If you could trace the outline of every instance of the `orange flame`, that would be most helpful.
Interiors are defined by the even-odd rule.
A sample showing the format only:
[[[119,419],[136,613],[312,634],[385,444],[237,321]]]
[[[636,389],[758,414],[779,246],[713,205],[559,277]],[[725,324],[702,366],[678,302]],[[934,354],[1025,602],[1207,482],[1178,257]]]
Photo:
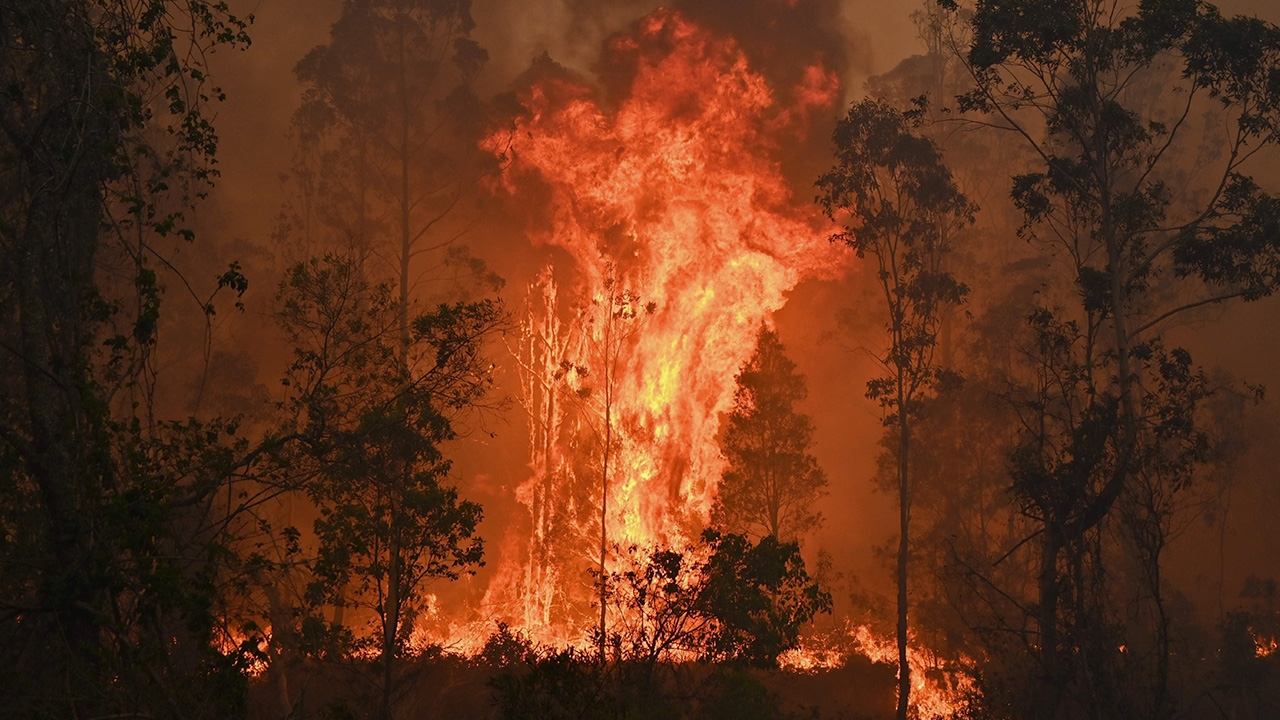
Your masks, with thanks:
[[[635,70],[627,95],[611,110],[592,100],[590,90],[562,77],[536,83],[523,98],[528,115],[518,123],[503,183],[514,196],[534,186],[549,194],[550,226],[532,231],[534,242],[566,250],[578,279],[571,294],[595,303],[579,303],[578,322],[565,321],[560,291],[549,269],[530,287],[530,310],[519,355],[525,374],[524,401],[533,421],[531,475],[516,495],[529,510],[531,526],[511,541],[486,603],[540,641],[580,642],[589,628],[591,539],[598,534],[598,466],[580,460],[591,444],[564,385],[584,396],[593,383],[591,349],[602,343],[604,299],[621,288],[656,309],[617,351],[617,388],[611,410],[618,449],[610,461],[608,537],[616,543],[683,545],[705,526],[723,464],[715,439],[721,414],[730,407],[736,373],[753,351],[757,328],[786,303],[786,295],[802,278],[840,273],[844,255],[826,241],[828,233],[810,204],[794,199],[775,158],[782,137],[807,121],[809,109],[833,102],[839,88],[834,75],[818,66],[806,73],[792,109],[775,109],[772,91],[732,40],[718,38],[674,12],[660,9],[608,44],[604,65]],[[585,400],[587,404],[599,425],[598,400]],[[566,371],[566,362],[589,366],[585,372]]]
[[[1280,644],[1276,637],[1272,637],[1256,633],[1254,633],[1255,657],[1262,658],[1269,657],[1275,654],[1280,648]]]
[[[911,687],[910,706],[912,717],[921,720],[938,720],[960,716],[976,689],[971,675],[963,670],[964,666],[972,665],[972,660],[962,657],[958,663],[949,663],[928,649],[917,644],[913,638],[908,647],[908,659],[911,669]],[[779,658],[782,668],[797,672],[811,672],[843,666],[851,652],[864,656],[874,663],[896,666],[898,661],[897,646],[894,638],[876,633],[867,625],[854,626],[847,623],[828,633],[803,638],[800,647],[784,654]]]

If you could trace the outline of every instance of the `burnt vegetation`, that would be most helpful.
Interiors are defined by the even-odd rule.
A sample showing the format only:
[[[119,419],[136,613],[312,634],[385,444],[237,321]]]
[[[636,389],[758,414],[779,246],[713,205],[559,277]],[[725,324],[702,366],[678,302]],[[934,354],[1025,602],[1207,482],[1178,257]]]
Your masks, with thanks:
[[[792,343],[783,319],[735,318],[736,373],[721,379],[724,402],[664,378],[633,378],[637,344],[667,321],[669,294],[632,291],[626,261],[652,251],[603,201],[585,211],[599,227],[604,293],[560,314],[550,272],[512,296],[491,251],[533,252],[509,229],[544,220],[541,194],[513,210],[497,200],[520,153],[519,123],[539,113],[588,111],[578,77],[545,54],[521,75],[484,83],[489,60],[468,0],[341,0],[327,38],[294,62],[298,89],[272,221],[250,242],[228,242],[201,208],[219,208],[218,58],[249,48],[254,18],[234,3],[206,0],[0,0],[0,716],[16,718],[674,718],[1259,719],[1280,714],[1280,611],[1275,528],[1231,583],[1224,567],[1233,506],[1276,503],[1275,415],[1255,379],[1197,360],[1202,326],[1250,302],[1272,313],[1250,333],[1273,334],[1280,262],[1280,27],[1197,0],[935,0],[913,14],[923,50],[842,97],[824,63],[849,61],[832,27],[812,28],[820,49],[802,41],[807,27],[840,17],[837,2],[688,3],[687,16],[712,28],[694,55],[735,67],[733,92],[753,97],[751,122],[768,129],[805,214],[841,252],[826,270],[845,297],[811,324],[835,328],[816,349]],[[555,571],[519,579],[577,635],[547,642],[483,593],[496,544],[487,531],[536,534],[527,551]],[[658,444],[670,415],[639,416],[624,400],[668,394],[714,418],[717,470],[635,462],[637,444]],[[823,546],[864,518],[839,504],[857,483],[872,483],[894,509],[893,533],[876,539],[883,581],[854,580]],[[691,36],[680,9],[659,11],[606,43],[626,70],[601,63],[602,96],[619,105],[644,62]],[[612,521],[641,476],[674,477],[666,503],[698,505],[669,522],[671,542],[631,543]],[[805,354],[835,354],[842,343],[871,364],[840,366],[865,387],[865,401],[838,417],[816,414]],[[858,413],[880,420],[857,452],[876,458],[868,478],[820,464],[824,423],[842,427]],[[530,448],[513,470],[494,438],[528,430]],[[690,363],[720,351],[711,332],[678,341]],[[534,303],[548,312],[538,328],[512,302]],[[532,519],[493,499],[524,493]],[[772,108],[767,83],[784,83],[787,108]],[[1218,542],[1212,563],[1184,548]],[[627,153],[606,143],[565,153]],[[1176,556],[1205,566],[1172,572]],[[676,113],[698,114],[692,92]]]

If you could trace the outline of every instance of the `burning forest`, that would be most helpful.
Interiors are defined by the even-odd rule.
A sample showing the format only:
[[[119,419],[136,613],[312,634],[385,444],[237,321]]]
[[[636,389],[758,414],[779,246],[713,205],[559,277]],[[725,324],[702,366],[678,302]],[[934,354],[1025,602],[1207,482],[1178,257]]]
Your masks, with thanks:
[[[1266,2],[988,0],[877,5],[858,0],[679,0],[674,3],[474,0],[0,0],[2,367],[0,470],[0,707],[12,718],[531,718],[1262,719],[1280,714],[1280,555],[1276,383],[1280,308],[1280,16]]]

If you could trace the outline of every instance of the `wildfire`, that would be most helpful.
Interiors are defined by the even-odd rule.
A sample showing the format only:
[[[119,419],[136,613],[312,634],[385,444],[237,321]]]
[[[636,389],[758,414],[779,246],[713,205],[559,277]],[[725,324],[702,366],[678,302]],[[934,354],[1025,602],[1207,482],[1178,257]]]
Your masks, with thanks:
[[[1275,654],[1280,648],[1280,643],[1277,638],[1255,633],[1254,635],[1255,657],[1262,658],[1269,657]]]
[[[547,266],[528,287],[527,313],[513,353],[521,369],[521,399],[530,421],[530,477],[515,491],[529,518],[509,533],[484,603],[485,618],[451,628],[443,644],[459,653],[476,655],[498,619],[541,647],[583,645],[598,618],[591,571],[598,566],[605,432],[609,438],[606,535],[614,546],[685,546],[706,524],[724,462],[716,442],[720,415],[731,406],[735,375],[753,351],[756,333],[786,301],[786,294],[803,279],[843,273],[845,255],[826,241],[830,231],[807,201],[793,197],[776,159],[780,149],[809,133],[811,113],[832,108],[840,89],[834,74],[817,64],[804,71],[796,88],[782,88],[783,104],[733,41],[715,36],[673,11],[659,10],[608,43],[601,65],[631,78],[615,104],[599,103],[592,88],[549,67],[520,97],[526,111],[512,133],[490,138],[486,147],[509,161],[501,185],[512,198],[535,197],[545,203],[546,221],[529,229],[533,243],[561,249],[571,262],[568,267]],[[821,638],[813,637],[780,659],[784,668],[800,672],[839,667],[854,652],[880,663],[896,664],[896,644],[865,627],[846,626]],[[959,710],[972,684],[928,650],[912,646],[913,711],[918,719],[949,717]]]
[[[705,525],[723,463],[715,440],[720,414],[731,405],[734,375],[752,352],[755,335],[801,279],[839,272],[843,264],[809,203],[793,198],[775,157],[784,138],[799,131],[813,108],[829,106],[839,90],[834,75],[819,66],[809,69],[787,110],[776,108],[774,94],[732,40],[718,38],[672,11],[659,10],[608,44],[602,66],[629,69],[632,83],[614,108],[596,102],[590,89],[560,74],[535,83],[522,98],[528,114],[519,122],[503,183],[516,198],[534,187],[548,200],[549,223],[531,231],[534,242],[563,249],[572,261],[570,292],[564,294],[550,267],[530,288],[530,307],[518,356],[524,372],[524,401],[531,418],[531,476],[516,493],[529,512],[530,526],[510,538],[486,603],[539,642],[579,642],[590,628],[591,581],[587,571],[598,557],[602,432],[612,437],[606,522],[610,543],[683,545]],[[604,368],[617,368],[611,381]]]
[[[271,636],[271,628],[269,624],[262,635],[250,635],[239,629],[226,626],[219,627],[215,633],[213,645],[222,655],[229,657],[236,656],[246,663],[245,672],[251,677],[261,676],[269,667],[269,656]]]
[[[928,649],[916,644],[913,639],[908,646],[908,658],[911,668],[911,709],[914,717],[920,720],[938,720],[960,716],[966,705],[966,699],[976,692],[970,676]],[[891,637],[879,634],[866,625],[855,626],[847,622],[831,632],[803,637],[800,647],[783,654],[779,659],[783,668],[799,672],[810,672],[843,666],[851,654],[860,654],[875,663],[897,666],[897,642]]]

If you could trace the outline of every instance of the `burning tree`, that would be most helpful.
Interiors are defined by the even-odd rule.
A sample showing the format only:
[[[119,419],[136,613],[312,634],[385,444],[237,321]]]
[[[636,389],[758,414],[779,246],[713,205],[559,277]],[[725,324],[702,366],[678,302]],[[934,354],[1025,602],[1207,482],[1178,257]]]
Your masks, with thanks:
[[[522,373],[524,407],[530,416],[532,461],[549,486],[556,480],[568,481],[571,497],[581,502],[576,510],[567,509],[550,494],[539,494],[532,509],[544,518],[544,528],[554,534],[573,533],[572,552],[588,555],[587,507],[594,505],[598,540],[595,571],[598,621],[593,630],[601,663],[605,658],[608,564],[610,544],[610,493],[617,480],[620,451],[623,443],[634,442],[631,429],[619,426],[622,374],[644,322],[656,311],[656,303],[643,303],[635,292],[622,288],[612,271],[605,280],[603,293],[576,308],[571,322],[557,319],[556,286],[548,270],[530,290],[530,303],[537,303],[536,291],[541,293],[542,306],[530,314],[522,329],[523,338],[515,354]]]
[[[817,182],[823,193],[819,199],[828,216],[847,225],[831,239],[848,244],[861,257],[871,256],[876,264],[876,278],[885,302],[888,348],[881,361],[888,374],[868,382],[867,397],[879,401],[886,412],[884,424],[896,434],[897,485],[899,508],[899,540],[897,560],[897,631],[899,670],[898,719],[906,720],[911,687],[908,654],[908,577],[911,486],[910,461],[913,420],[925,398],[936,388],[954,378],[951,372],[935,363],[934,357],[944,310],[961,304],[969,289],[948,273],[944,262],[954,231],[973,221],[974,206],[960,193],[933,142],[912,133],[915,118],[874,100],[855,104],[835,130],[837,164]]]
[[[644,316],[652,314],[657,306],[653,303],[641,306],[639,297],[631,291],[619,288],[616,278],[611,272],[604,282],[605,296],[591,300],[592,311],[585,315],[587,348],[592,361],[597,367],[598,386],[593,388],[588,378],[589,366],[565,363],[566,369],[572,369],[578,376],[577,396],[583,398],[596,397],[594,411],[587,416],[587,423],[595,435],[600,461],[599,534],[599,624],[597,628],[600,661],[605,662],[607,606],[608,503],[610,488],[610,464],[614,450],[616,401],[620,386],[619,370],[629,341],[640,329],[639,324]]]
[[[807,395],[803,376],[798,375],[775,331],[763,326],[757,336],[756,351],[738,374],[733,408],[721,433],[720,446],[728,464],[722,476],[711,520],[731,532],[790,541],[821,523],[821,514],[812,510],[812,503],[823,494],[827,478],[809,451],[813,429],[808,416],[796,412],[794,405]]]
[[[590,631],[583,605],[597,599],[574,580],[585,566],[597,566],[599,465],[583,463],[583,433],[573,429],[577,401],[551,391],[564,361],[587,356],[565,321],[574,298],[605,298],[610,278],[657,307],[619,359],[611,414],[616,435],[611,441],[606,539],[624,546],[680,546],[696,537],[708,520],[724,461],[715,442],[719,415],[732,407],[733,376],[751,356],[756,329],[785,302],[785,293],[804,277],[839,271],[841,255],[828,249],[813,213],[796,204],[774,154],[779,128],[798,129],[810,110],[833,100],[836,80],[817,64],[805,74],[806,86],[794,89],[795,107],[782,107],[733,41],[715,36],[674,11],[659,10],[607,45],[605,66],[628,67],[629,89],[614,106],[598,104],[590,88],[547,60],[527,74],[516,134],[497,134],[488,145],[508,161],[502,180],[513,195],[534,188],[548,200],[544,225],[534,226],[533,241],[566,251],[575,284],[535,295],[524,353],[526,406],[533,415],[532,476],[516,493],[530,510],[532,532],[513,540],[513,565],[498,570],[488,602],[512,608],[516,624],[542,640],[581,641]]]

